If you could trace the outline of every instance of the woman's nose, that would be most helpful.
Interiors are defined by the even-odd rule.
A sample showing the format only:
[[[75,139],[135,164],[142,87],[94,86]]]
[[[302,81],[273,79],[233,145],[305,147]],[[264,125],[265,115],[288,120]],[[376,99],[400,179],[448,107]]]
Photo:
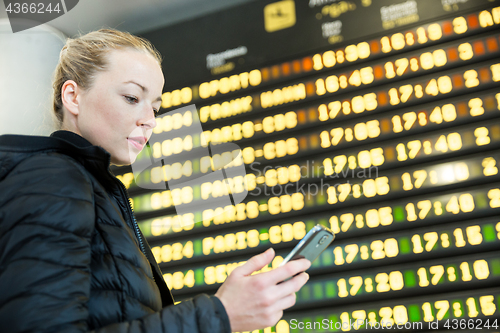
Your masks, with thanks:
[[[146,112],[145,110],[145,115],[143,119],[141,119],[141,124],[139,125],[153,129],[157,124],[154,111],[152,108],[148,108]]]

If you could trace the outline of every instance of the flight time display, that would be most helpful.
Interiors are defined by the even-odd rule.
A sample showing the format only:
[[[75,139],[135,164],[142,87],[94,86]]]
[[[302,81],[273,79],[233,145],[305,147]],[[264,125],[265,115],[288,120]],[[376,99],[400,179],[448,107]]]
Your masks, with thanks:
[[[162,96],[162,117],[158,118],[155,134],[169,132],[171,138],[150,145],[152,157],[166,161],[134,177],[130,169],[120,167],[116,172],[130,193],[136,218],[175,297],[181,300],[200,292],[213,293],[232,271],[252,256],[272,246],[278,255],[262,272],[274,269],[299,240],[317,223],[334,230],[336,239],[309,269],[310,279],[297,295],[297,303],[276,326],[261,332],[362,331],[381,323],[423,324],[412,330],[465,329],[469,326],[497,329],[499,323],[500,239],[500,177],[499,173],[500,121],[500,8],[495,1],[462,5],[419,23],[418,16],[412,16],[416,21],[386,31],[369,29],[362,23],[356,39],[329,38],[339,43],[298,54],[276,54],[280,61],[266,61],[251,52],[233,63],[235,69],[224,72],[230,65],[213,70],[211,80],[200,74],[200,79],[179,87],[169,86]],[[190,181],[224,168],[245,165],[247,175],[162,190],[145,190],[143,185]],[[198,152],[231,141],[242,149],[206,156]],[[380,16],[380,3],[364,1],[352,1],[351,11],[368,10]],[[216,200],[248,190],[244,201],[233,205],[219,205]],[[199,118],[204,132],[190,135],[181,134]],[[168,114],[172,109],[193,104],[182,114]],[[191,212],[178,215],[175,208],[181,206]],[[387,0],[383,4],[397,6],[400,2]],[[139,161],[149,158],[144,151],[138,157]],[[273,33],[257,34],[264,40]],[[205,202],[215,202],[210,208],[204,207]],[[251,6],[265,6],[259,0]],[[428,326],[438,320],[439,327]],[[358,324],[341,327],[350,321]]]

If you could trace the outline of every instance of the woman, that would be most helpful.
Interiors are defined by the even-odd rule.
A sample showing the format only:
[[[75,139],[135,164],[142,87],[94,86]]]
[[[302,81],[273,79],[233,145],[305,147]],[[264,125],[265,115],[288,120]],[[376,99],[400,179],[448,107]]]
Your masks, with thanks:
[[[3,332],[214,332],[247,331],[274,325],[282,317],[282,310],[294,305],[295,293],[309,279],[305,271],[311,264],[306,260],[297,260],[269,272],[250,275],[270,263],[274,255],[271,249],[254,257],[233,271],[214,296],[202,295],[175,305],[149,247],[138,227],[128,202],[129,198],[124,186],[109,170],[110,164],[123,165],[132,163],[152,133],[164,83],[159,54],[147,41],[123,32],[105,29],[68,41],[61,53],[54,80],[54,111],[61,128],[49,137],[6,135],[0,137],[0,272],[0,326]],[[291,280],[279,283],[295,275]]]

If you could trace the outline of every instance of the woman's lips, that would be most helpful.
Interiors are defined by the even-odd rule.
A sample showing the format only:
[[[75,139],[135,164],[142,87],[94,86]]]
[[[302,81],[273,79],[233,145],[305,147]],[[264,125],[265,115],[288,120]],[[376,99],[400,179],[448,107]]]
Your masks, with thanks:
[[[127,138],[127,139],[131,145],[132,144],[136,149],[141,150],[142,150],[145,142],[146,142],[146,139],[144,137],[140,138],[139,137],[137,137],[132,138]]]

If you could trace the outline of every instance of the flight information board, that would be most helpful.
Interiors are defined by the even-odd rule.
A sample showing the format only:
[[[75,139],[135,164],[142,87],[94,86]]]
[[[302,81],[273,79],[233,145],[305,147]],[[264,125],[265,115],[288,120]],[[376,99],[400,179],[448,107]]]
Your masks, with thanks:
[[[276,326],[259,332],[321,332],[360,331],[387,328],[427,332],[475,329],[496,330],[500,324],[500,172],[500,0],[285,0],[273,2],[257,0],[197,19],[143,34],[164,56],[163,69],[166,82],[155,134],[168,134],[168,139],[150,145],[136,158],[141,163],[153,157],[164,161],[135,176],[128,166],[113,169],[129,190],[136,218],[175,298],[180,301],[199,293],[214,293],[232,271],[251,256],[273,247],[278,255],[264,271],[276,268],[296,243],[317,223],[334,230],[337,238],[310,267],[310,281],[297,293],[297,302]],[[197,181],[217,170],[235,168],[243,165],[247,174],[214,181]],[[208,155],[203,151],[232,142],[242,148]],[[222,198],[239,193],[248,193],[242,201],[224,205]],[[184,134],[198,122],[203,131]],[[172,180],[181,186],[168,187]],[[183,106],[183,113],[174,113]]]

